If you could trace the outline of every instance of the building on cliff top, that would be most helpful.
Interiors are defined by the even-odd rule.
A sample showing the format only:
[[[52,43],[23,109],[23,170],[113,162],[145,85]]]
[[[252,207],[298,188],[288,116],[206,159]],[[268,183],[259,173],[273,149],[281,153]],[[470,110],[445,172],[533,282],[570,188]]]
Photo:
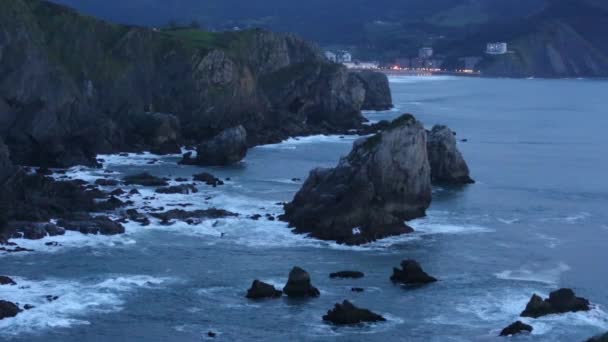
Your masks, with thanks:
[[[494,43],[488,43],[486,49],[486,54],[495,55],[499,55],[506,54],[508,51],[508,46],[506,42],[498,42]]]

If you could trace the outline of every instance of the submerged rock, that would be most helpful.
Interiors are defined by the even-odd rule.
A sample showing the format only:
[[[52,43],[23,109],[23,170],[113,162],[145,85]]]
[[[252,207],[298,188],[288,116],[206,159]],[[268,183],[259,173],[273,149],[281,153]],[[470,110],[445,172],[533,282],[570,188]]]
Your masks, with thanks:
[[[505,328],[501,331],[500,336],[509,336],[527,332],[529,333],[533,331],[533,327],[520,321],[518,321],[514,323]]]
[[[194,180],[206,183],[208,185],[215,187],[219,185],[224,185],[224,182],[218,178],[209,173],[205,172],[201,172],[203,173],[195,174],[193,177]]]
[[[345,300],[342,304],[335,304],[334,309],[328,311],[326,315],[323,316],[323,320],[338,325],[347,325],[358,324],[368,322],[375,322],[386,321],[385,318],[369,310],[356,307],[349,301]]]
[[[240,125],[236,127],[226,129],[211,139],[200,144],[197,148],[197,155],[195,159],[185,155],[181,163],[186,164],[191,164],[205,166],[219,166],[235,164],[242,160],[246,156],[248,147],[247,142],[247,136],[245,128]]]
[[[534,294],[527,305],[525,309],[521,314],[522,317],[531,317],[536,318],[547,315],[571,312],[588,311],[590,310],[590,303],[587,299],[580,297],[576,297],[575,293],[570,289],[563,288],[550,293],[549,298],[543,300],[540,296]]]
[[[132,185],[153,186],[168,186],[167,181],[161,178],[153,176],[146,172],[128,176],[122,179],[126,185]]]
[[[0,285],[16,285],[16,282],[12,279],[10,277],[4,276],[0,276]]]
[[[0,320],[7,318],[13,317],[15,316],[22,311],[17,305],[13,303],[8,301],[0,300]]]
[[[331,273],[329,278],[355,278],[355,279],[364,277],[364,273],[363,272],[355,271],[341,271],[339,272]]]
[[[161,213],[156,213],[150,214],[154,217],[159,219],[163,221],[176,220],[180,220],[185,221],[189,219],[216,219],[221,218],[238,216],[238,214],[228,211],[221,209],[212,208],[210,209],[190,211],[187,211],[179,209],[175,209]]]
[[[413,260],[405,260],[401,262],[401,269],[395,268],[393,270],[393,274],[390,279],[394,282],[406,284],[425,284],[435,282],[438,280],[424,272],[419,263]]]
[[[318,297],[320,294],[319,290],[312,285],[310,275],[303,269],[298,267],[294,267],[289,274],[288,282],[283,289],[283,291],[287,296],[292,297]]]
[[[50,223],[26,222],[11,222],[7,225],[14,230],[13,237],[16,238],[22,238],[32,240],[37,240],[50,236],[64,235],[66,230],[54,224]]]
[[[358,140],[349,155],[341,159],[337,167],[332,169],[314,169],[291,203],[285,204],[285,214],[281,218],[288,221],[297,233],[308,233],[315,238],[353,245],[366,243],[380,238],[412,232],[414,230],[407,226],[404,221],[424,216],[431,201],[430,167],[427,159],[426,142],[426,133],[422,125],[412,115],[406,114],[393,121],[386,130],[371,137]]]
[[[186,195],[192,193],[197,193],[198,189],[193,185],[179,185],[175,186],[172,186],[159,188],[155,190],[156,193],[163,194],[182,194]]]
[[[251,299],[274,298],[278,298],[282,296],[282,291],[278,290],[272,285],[262,282],[258,280],[254,280],[249,290],[248,288],[246,297]]]
[[[107,179],[103,178],[101,179],[97,179],[95,182],[96,185],[103,186],[115,186],[119,184],[119,183],[117,180],[113,179]]]
[[[429,161],[431,169],[431,178],[433,182],[447,184],[467,184],[474,183],[469,174],[469,169],[467,164],[457,147],[455,136],[454,132],[445,126],[436,125],[428,133],[427,149]]]
[[[71,231],[77,231],[83,234],[90,234],[113,235],[122,234],[125,232],[125,228],[120,223],[116,222],[105,216],[98,216],[96,217],[84,218],[76,220],[60,220],[57,222],[59,226]]]

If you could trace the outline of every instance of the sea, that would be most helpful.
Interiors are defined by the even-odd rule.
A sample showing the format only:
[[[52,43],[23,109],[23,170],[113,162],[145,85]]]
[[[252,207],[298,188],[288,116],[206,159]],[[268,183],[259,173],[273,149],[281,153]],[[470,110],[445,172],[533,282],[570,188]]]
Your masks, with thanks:
[[[411,112],[428,128],[441,123],[453,128],[476,183],[462,188],[435,187],[427,217],[409,222],[416,233],[381,240],[367,245],[350,247],[293,234],[286,223],[266,218],[282,214],[282,202],[291,201],[312,168],[335,166],[340,157],[348,153],[357,136],[314,136],[288,139],[282,143],[251,148],[245,160],[236,166],[203,168],[176,164],[181,157],[140,154],[100,156],[107,171],[74,166],[67,176],[91,181],[109,175],[116,178],[143,171],[173,179],[206,171],[226,180],[224,186],[199,185],[199,193],[187,195],[157,195],[152,188],[137,187],[142,195],[133,196],[134,207],[152,210],[221,208],[239,213],[240,217],[205,221],[194,225],[179,222],[167,227],[154,220],[149,227],[127,222],[124,236],[87,236],[73,232],[36,241],[12,240],[33,252],[0,254],[0,274],[12,277],[19,285],[0,287],[0,298],[35,307],[0,322],[0,340],[37,342],[138,341],[502,341],[499,332],[517,319],[534,326],[532,334],[514,337],[510,341],[583,341],[608,329],[608,81],[579,79],[500,79],[442,76],[390,77],[395,109],[364,114],[372,123]],[[255,278],[282,288],[292,266],[306,269],[321,294],[319,298],[305,300],[279,299],[251,302],[244,295]],[[544,296],[563,286],[592,301],[592,311],[548,316],[536,319],[518,317],[533,294]],[[387,322],[340,327],[325,323],[321,317],[336,304],[345,300],[385,316]],[[388,279],[403,259],[415,259],[439,282],[421,287],[401,287]],[[330,272],[352,269],[366,273],[362,279],[329,279]],[[256,213],[264,216],[258,222],[247,217]],[[352,287],[364,288],[364,293],[351,292]]]

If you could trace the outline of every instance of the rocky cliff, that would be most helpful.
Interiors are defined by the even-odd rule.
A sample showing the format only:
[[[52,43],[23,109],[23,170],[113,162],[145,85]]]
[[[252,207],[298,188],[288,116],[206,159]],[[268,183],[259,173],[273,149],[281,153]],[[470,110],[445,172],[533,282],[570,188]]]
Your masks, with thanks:
[[[359,112],[365,101],[365,88],[359,79],[338,65],[326,63],[318,47],[291,35],[256,30],[236,32],[214,33],[185,29],[166,31],[112,24],[79,14],[71,9],[39,0],[5,0],[0,10],[0,133],[11,150],[13,160],[20,164],[63,166],[78,164],[93,164],[96,153],[148,149],[171,152],[180,141],[200,141],[211,137],[227,128],[241,125],[245,127],[250,145],[279,141],[291,135],[327,132],[356,127],[363,121]],[[140,126],[149,122],[157,125],[141,130]],[[151,121],[145,113],[153,114],[155,119]],[[181,127],[175,132],[168,132],[174,127]],[[173,115],[177,121],[173,121],[166,115]],[[164,136],[159,139],[155,136],[158,132]]]
[[[291,203],[286,205],[284,218],[299,233],[307,233],[316,238],[350,244],[361,244],[381,238],[411,232],[411,228],[405,225],[404,221],[423,216],[431,201],[431,173],[427,153],[427,136],[422,124],[411,115],[407,114],[395,120],[382,132],[368,138],[364,138],[356,142],[351,153],[340,161],[335,169],[314,169]]]

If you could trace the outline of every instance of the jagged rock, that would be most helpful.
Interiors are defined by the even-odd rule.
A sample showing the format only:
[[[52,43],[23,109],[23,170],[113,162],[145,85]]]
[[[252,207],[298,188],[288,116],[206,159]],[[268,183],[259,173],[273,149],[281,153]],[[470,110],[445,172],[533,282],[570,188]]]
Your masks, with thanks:
[[[32,240],[38,240],[43,238],[47,236],[51,236],[64,235],[65,233],[64,229],[54,224],[50,223],[24,222],[17,222],[15,221],[8,224],[14,231],[13,237],[18,238],[22,238]]]
[[[100,178],[102,179],[97,179],[95,182],[96,185],[103,186],[115,186],[119,184],[119,183],[117,180],[113,179]]]
[[[350,244],[361,244],[389,236],[402,234],[414,231],[403,222],[423,216],[431,201],[430,169],[426,149],[426,134],[422,124],[411,115],[407,114],[397,119],[383,132],[368,138],[358,139],[349,155],[341,159],[337,167],[333,169],[314,169],[291,203],[285,204],[285,214],[281,218],[288,221],[297,233],[307,233],[316,238]]]
[[[262,282],[258,280],[254,280],[249,290],[248,288],[246,297],[251,299],[272,298],[278,298],[282,296],[282,291],[278,290],[272,285]]]
[[[128,176],[122,179],[126,185],[132,185],[153,186],[169,186],[166,180],[152,175],[146,172],[137,174]]]
[[[156,189],[155,192],[161,194],[182,194],[186,195],[192,193],[197,193],[198,189],[193,185],[180,185],[176,186],[172,186],[160,188]]]
[[[342,304],[337,303],[333,310],[329,310],[326,315],[323,316],[323,320],[338,325],[349,325],[370,322],[374,322],[387,321],[384,317],[366,309],[362,309],[355,306],[349,301],[345,300]]]
[[[193,177],[194,180],[206,183],[208,185],[215,187],[219,185],[224,185],[224,182],[218,178],[209,173],[205,172],[197,174],[196,173]]]
[[[589,339],[585,342],[608,342],[608,333],[604,333],[606,334],[596,336]]]
[[[518,321],[514,323],[505,328],[501,331],[500,336],[509,336],[523,333],[527,332],[529,333],[533,331],[533,327],[520,321]]]
[[[112,196],[106,201],[98,202],[96,206],[96,210],[99,211],[112,211],[122,207],[126,205],[126,203],[114,196]]]
[[[247,142],[247,136],[245,128],[240,125],[223,131],[211,139],[200,144],[197,148],[197,157],[193,159],[185,155],[181,163],[186,164],[190,164],[206,166],[219,166],[235,164],[242,160],[246,156],[248,147]]]
[[[357,72],[353,72],[363,84],[365,91],[365,100],[362,106],[362,110],[374,110],[379,111],[391,109],[393,107],[391,90],[390,89],[388,77],[384,73],[367,70],[363,71]]]
[[[0,300],[0,320],[16,316],[18,313],[22,311],[17,305],[13,303],[8,301]]]
[[[238,216],[238,214],[227,211],[222,209],[210,208],[212,209],[189,211],[178,209],[174,209],[166,212],[160,213],[156,213],[150,214],[154,217],[166,222],[170,220],[178,220],[185,221],[189,219],[216,219],[221,218]]]
[[[364,273],[363,272],[355,271],[341,271],[339,272],[331,273],[329,278],[355,278],[355,279],[364,277]]]
[[[126,192],[124,190],[120,189],[116,189],[110,192],[111,197],[112,196],[121,196],[125,194]]]
[[[140,223],[142,226],[146,226],[150,224],[150,220],[144,215],[140,213],[135,209],[127,209],[126,212],[127,218],[132,221]]]
[[[427,144],[428,156],[431,169],[431,180],[436,183],[455,184],[467,184],[474,183],[469,174],[469,169],[467,164],[457,147],[454,132],[445,126],[436,125],[428,133],[428,139]]]
[[[294,267],[289,274],[288,282],[283,289],[283,291],[287,296],[292,297],[317,297],[321,294],[318,289],[312,286],[311,281],[310,275],[304,270],[298,267]]]
[[[401,269],[395,268],[393,270],[393,274],[390,279],[395,282],[406,284],[423,284],[435,282],[438,280],[424,272],[418,262],[411,260],[405,260],[401,262]]]
[[[540,296],[534,294],[527,305],[525,309],[521,314],[522,317],[530,317],[537,318],[542,316],[569,312],[588,311],[590,310],[590,303],[587,299],[580,297],[576,297],[574,292],[570,289],[563,288],[556,291],[551,292],[548,298],[543,300]]]
[[[16,285],[16,282],[12,279],[6,276],[0,276],[0,285]]]
[[[112,235],[121,234],[125,232],[124,226],[104,216],[98,216],[85,219],[75,220],[60,220],[56,223],[67,230],[73,231],[77,231],[83,234],[91,234]]]

